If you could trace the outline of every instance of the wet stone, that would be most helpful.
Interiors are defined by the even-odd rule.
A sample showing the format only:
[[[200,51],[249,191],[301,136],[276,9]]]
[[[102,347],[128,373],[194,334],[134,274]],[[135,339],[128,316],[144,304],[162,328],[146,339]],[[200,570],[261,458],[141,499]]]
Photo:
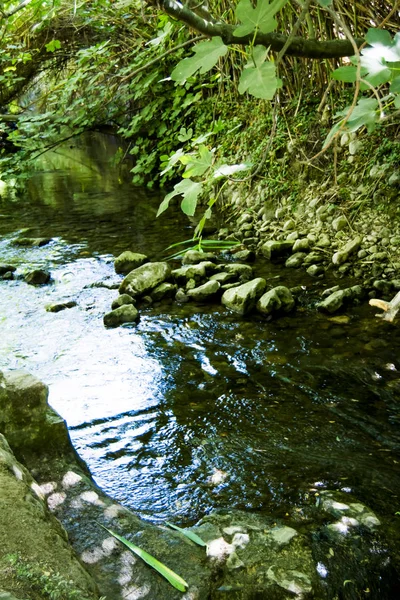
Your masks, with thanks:
[[[130,272],[124,279],[119,288],[120,294],[127,293],[134,297],[144,295],[165,281],[171,275],[171,268],[169,264],[165,262],[156,262],[152,263],[147,263]]]
[[[264,291],[266,286],[266,281],[262,278],[256,278],[246,283],[228,290],[224,292],[221,300],[223,305],[241,315],[244,315],[251,311],[255,306],[258,299]]]
[[[310,241],[306,238],[302,238],[304,239],[297,239],[294,244],[292,249],[293,253],[300,252],[308,252],[310,249],[310,245],[311,247]]]
[[[220,283],[214,280],[210,280],[204,284],[189,291],[187,293],[190,299],[199,302],[205,301],[215,296],[218,292],[220,288]]]
[[[13,241],[13,244],[17,246],[26,247],[42,247],[48,244],[52,241],[52,238],[37,238],[21,237],[23,238],[18,238]]]
[[[291,256],[287,259],[285,263],[285,267],[290,268],[298,268],[302,266],[307,255],[303,252],[297,252]]]
[[[33,271],[26,274],[24,278],[25,282],[31,285],[43,285],[49,283],[51,277],[50,272],[43,270],[38,269]]]
[[[282,256],[291,252],[294,244],[294,240],[285,240],[279,241],[275,240],[271,240],[262,245],[261,250],[262,255],[266,258],[269,259]]]
[[[190,265],[197,264],[204,261],[215,261],[216,257],[214,253],[210,252],[204,252],[193,250],[189,250],[183,255],[182,265]]]
[[[76,301],[68,301],[66,302],[47,305],[45,308],[47,312],[55,313],[68,309],[78,306]]]
[[[126,275],[141,266],[148,261],[148,257],[146,255],[129,251],[125,251],[116,258],[114,262],[114,268],[116,273]]]
[[[165,282],[158,286],[151,292],[151,296],[154,301],[158,301],[174,297],[176,293],[178,288],[176,284]]]
[[[276,311],[290,312],[295,307],[295,301],[289,289],[284,286],[277,286],[261,296],[257,303],[257,310],[263,314],[268,315]]]
[[[1,279],[5,281],[9,281],[14,279],[14,273],[10,271],[9,271],[4,274],[5,275],[0,276]]]
[[[16,271],[16,267],[12,265],[6,264],[0,264],[0,276],[3,276],[8,273],[13,273]]]
[[[103,320],[105,326],[110,328],[119,326],[125,323],[131,323],[139,321],[139,314],[137,309],[131,304],[127,305],[123,305],[108,313],[104,315]]]
[[[135,300],[128,294],[121,294],[113,301],[111,306],[112,310],[114,310],[124,305],[134,304]]]
[[[253,270],[251,266],[238,263],[232,263],[224,265],[224,271],[237,278],[238,278],[241,283],[244,283],[251,280],[253,276]]]

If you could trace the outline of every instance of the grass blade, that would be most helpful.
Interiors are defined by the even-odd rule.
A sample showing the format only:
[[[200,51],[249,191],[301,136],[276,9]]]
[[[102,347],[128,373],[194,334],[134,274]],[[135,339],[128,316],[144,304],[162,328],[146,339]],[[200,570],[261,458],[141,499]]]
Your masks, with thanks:
[[[166,525],[178,531],[195,543],[200,546],[205,547],[207,547],[207,545],[199,536],[192,532],[181,528],[169,522],[166,522]]]
[[[111,535],[123,544],[150,566],[160,573],[173,587],[180,591],[185,592],[189,585],[186,581],[168,567],[146,552],[122,536],[107,528],[100,524],[100,526],[104,529]]]

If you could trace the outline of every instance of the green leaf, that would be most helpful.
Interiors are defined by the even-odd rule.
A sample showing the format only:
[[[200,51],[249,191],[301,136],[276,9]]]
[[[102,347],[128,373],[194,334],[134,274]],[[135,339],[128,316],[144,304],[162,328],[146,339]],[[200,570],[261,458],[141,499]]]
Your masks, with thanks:
[[[400,95],[397,95],[394,100],[394,105],[396,109],[400,109]]]
[[[196,44],[193,48],[195,55],[184,59],[179,62],[171,73],[171,78],[178,83],[182,84],[197,71],[199,70],[202,75],[215,66],[219,59],[227,53],[228,48],[223,42],[221,37],[217,36],[212,39]]]
[[[190,128],[188,130],[184,127],[182,127],[177,137],[179,141],[184,142],[189,140],[193,135],[193,130],[194,129]]]
[[[164,578],[168,580],[171,585],[180,591],[185,592],[190,585],[182,578],[168,567],[139,547],[135,545],[125,538],[119,535],[113,531],[101,525],[101,527],[107,531],[111,535],[123,544],[150,566],[160,573]]]
[[[200,176],[204,174],[212,165],[213,153],[206,146],[202,145],[198,148],[199,157],[192,156],[190,161],[187,165],[184,173],[183,178],[187,179],[191,177]]]
[[[361,98],[352,112],[346,124],[346,130],[353,132],[357,131],[361,127],[365,126],[370,133],[375,127],[379,119],[379,106],[377,100],[374,98]],[[347,115],[348,109],[337,114],[343,116]]]
[[[161,159],[163,161],[162,166],[166,166],[160,174],[163,175],[169,171],[181,160],[184,155],[184,152],[182,148],[180,148],[168,158],[167,156],[162,156]]]
[[[327,7],[331,5],[332,4],[332,0],[317,0],[318,4],[319,4],[323,7]]]
[[[372,46],[377,45],[392,46],[392,37],[388,31],[374,28],[369,28],[365,38],[368,44]]]
[[[237,18],[242,24],[234,30],[234,36],[239,37],[247,35],[255,30],[259,30],[264,33],[268,33],[274,31],[277,26],[277,22],[274,17],[277,12],[282,9],[288,0],[258,0],[256,7],[254,9],[250,0],[240,0],[236,8],[235,14]]]
[[[174,186],[173,191],[166,195],[160,205],[156,217],[160,216],[168,207],[171,199],[178,195],[183,195],[184,197],[181,206],[182,211],[189,216],[193,216],[197,205],[197,199],[202,191],[202,184],[194,182],[190,179],[184,179]]]
[[[349,83],[354,83],[357,78],[357,67],[353,66],[342,66],[333,71],[332,76],[333,79],[338,80]]]
[[[46,50],[48,52],[54,52],[56,49],[60,49],[61,47],[61,42],[58,40],[51,40],[49,43],[45,44]]]
[[[255,46],[253,53],[253,61],[247,64],[241,74],[238,89],[241,94],[247,91],[248,93],[257,98],[271,100],[274,96],[277,89],[282,86],[282,81],[276,77],[276,72],[275,65],[273,61],[264,62],[267,54],[266,49],[262,46]]]
[[[207,547],[207,545],[199,536],[192,532],[181,528],[169,522],[165,523],[170,527],[178,531],[195,543],[203,547]]]

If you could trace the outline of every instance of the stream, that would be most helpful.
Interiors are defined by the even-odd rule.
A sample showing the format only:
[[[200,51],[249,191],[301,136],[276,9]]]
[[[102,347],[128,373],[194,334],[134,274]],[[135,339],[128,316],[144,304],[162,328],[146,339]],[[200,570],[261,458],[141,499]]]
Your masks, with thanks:
[[[167,520],[189,525],[216,508],[237,508],[280,516],[308,502],[315,489],[341,490],[353,494],[394,527],[400,510],[400,334],[397,326],[381,322],[367,304],[347,310],[345,319],[319,314],[305,303],[292,315],[270,321],[256,315],[244,318],[231,314],[222,305],[162,304],[142,309],[139,324],[105,330],[102,319],[118,291],[97,285],[121,281],[113,269],[113,258],[128,248],[159,260],[167,245],[192,237],[192,225],[178,211],[170,210],[156,220],[160,194],[136,188],[125,182],[110,160],[117,147],[111,138],[95,136],[49,154],[27,181],[25,194],[0,197],[0,263],[14,264],[22,273],[37,268],[49,268],[53,282],[36,288],[20,280],[0,281],[0,369],[27,369],[50,386],[50,403],[67,421],[72,441],[101,488],[144,518],[156,523]],[[254,269],[272,281],[291,286],[304,282],[311,291],[318,284],[303,273],[263,263]],[[23,249],[12,243],[20,236],[52,237],[50,245]],[[46,304],[75,300],[78,306],[58,313],[45,312]]]

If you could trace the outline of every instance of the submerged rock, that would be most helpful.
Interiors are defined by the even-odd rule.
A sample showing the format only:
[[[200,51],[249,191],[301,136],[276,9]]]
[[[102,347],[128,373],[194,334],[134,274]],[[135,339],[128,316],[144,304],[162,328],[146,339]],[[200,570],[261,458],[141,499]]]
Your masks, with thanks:
[[[146,263],[132,271],[125,277],[119,288],[120,294],[127,293],[133,297],[143,295],[165,281],[171,273],[171,268],[169,264],[165,262],[156,262],[152,263]]]
[[[116,273],[126,275],[135,269],[141,266],[148,261],[148,257],[146,255],[129,251],[125,251],[116,258],[114,262],[114,268]]]
[[[108,313],[105,314],[103,318],[104,325],[107,327],[117,327],[122,324],[127,323],[131,323],[139,321],[139,314],[137,308],[132,304],[124,304]]]
[[[223,305],[241,315],[244,315],[251,311],[255,306],[259,297],[263,294],[266,286],[266,281],[262,278],[256,278],[244,284],[237,286],[225,291],[221,300]]]
[[[27,284],[34,285],[42,285],[47,284],[50,280],[51,276],[49,272],[41,269],[38,269],[33,271],[26,274],[24,278]]]

